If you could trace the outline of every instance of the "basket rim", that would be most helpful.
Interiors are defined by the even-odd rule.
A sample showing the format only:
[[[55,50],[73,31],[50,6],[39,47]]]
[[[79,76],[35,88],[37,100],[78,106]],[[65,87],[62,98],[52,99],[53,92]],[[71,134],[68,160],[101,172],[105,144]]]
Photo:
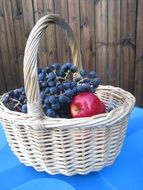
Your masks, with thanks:
[[[128,115],[132,110],[135,104],[135,97],[129,92],[122,89],[121,88],[108,85],[99,85],[99,86],[96,91],[102,91],[118,95],[123,96],[121,97],[125,99],[125,101],[122,105],[117,108],[115,108],[109,112],[107,113],[97,115],[89,117],[77,118],[53,118],[45,116],[39,119],[24,113],[9,110],[2,102],[2,97],[4,94],[0,97],[0,119],[3,118],[7,118],[12,121],[16,124],[20,124],[20,120],[22,124],[22,125],[30,123],[30,124],[34,130],[35,129],[44,128],[45,130],[45,126],[46,124],[46,129],[49,128],[53,128],[57,126],[57,127],[62,128],[71,127],[82,127],[86,128],[97,125],[95,126],[103,127],[108,126],[118,121]],[[34,126],[36,122],[36,127],[33,127],[33,124]]]

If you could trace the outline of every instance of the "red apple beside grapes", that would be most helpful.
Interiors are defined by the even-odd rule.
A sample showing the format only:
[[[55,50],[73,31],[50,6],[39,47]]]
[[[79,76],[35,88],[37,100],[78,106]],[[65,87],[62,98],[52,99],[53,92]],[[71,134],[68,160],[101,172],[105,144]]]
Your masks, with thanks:
[[[107,112],[106,111],[105,106],[103,102],[94,94],[89,92],[82,92],[74,96],[70,104],[70,113],[72,118],[88,117],[99,114]]]

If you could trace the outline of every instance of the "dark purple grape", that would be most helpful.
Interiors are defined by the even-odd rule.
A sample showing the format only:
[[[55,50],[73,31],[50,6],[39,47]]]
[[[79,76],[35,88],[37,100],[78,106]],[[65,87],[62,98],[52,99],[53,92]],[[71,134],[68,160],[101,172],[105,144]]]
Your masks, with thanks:
[[[20,87],[22,88],[18,89],[20,94],[23,94],[21,93],[25,91],[24,88],[25,87]]]
[[[14,95],[14,91],[12,90],[11,89],[8,93],[9,96],[13,97]]]
[[[38,75],[39,81],[43,81],[44,80],[46,76],[45,72],[43,72]]]
[[[48,86],[45,90],[46,95],[47,94],[50,93],[50,88]]]
[[[56,78],[56,74],[53,72],[51,72],[48,74],[48,78],[50,81],[54,81]]]
[[[56,115],[54,110],[52,109],[48,109],[47,108],[46,115],[50,117],[54,117]]]
[[[90,92],[95,93],[96,88],[95,87],[91,87],[90,90]]]
[[[55,70],[59,70],[61,68],[61,64],[59,63],[54,63],[52,66],[53,69]]]
[[[38,76],[42,71],[42,69],[40,68],[38,68]]]
[[[45,91],[41,91],[40,94],[41,99],[44,100],[44,99],[46,96],[46,95]]]
[[[86,77],[87,75],[87,71],[83,70],[82,71],[81,69],[80,74],[82,77]]]
[[[62,72],[64,73],[68,71],[68,66],[65,64],[64,63],[61,67],[61,72]]]
[[[84,92],[84,87],[82,85],[78,85],[77,88],[77,92]]]
[[[67,97],[72,97],[74,94],[74,92],[70,89],[69,89],[65,91],[65,95],[69,96]]]
[[[59,91],[63,91],[64,90],[64,86],[61,82],[57,87]]]
[[[15,89],[14,92],[14,98],[17,99],[19,98],[20,94],[19,90],[17,89]]]
[[[54,94],[53,95],[57,93],[58,92],[57,87],[51,87],[50,90],[50,94]]]
[[[68,62],[69,63],[65,63],[64,66],[68,68],[66,69],[70,71],[72,66],[73,66],[73,64]]]
[[[46,72],[48,75],[51,71],[52,73],[52,68],[48,66],[46,68]]]
[[[58,76],[63,78],[67,75],[66,74],[64,71],[60,70],[58,75],[60,75]]]
[[[19,98],[19,100],[21,103],[25,101],[26,98],[27,97],[21,94]]]
[[[59,101],[62,103],[68,103],[72,100],[67,96],[62,94],[62,95],[59,96]]]
[[[92,85],[93,83],[93,87],[97,88],[101,82],[102,81],[98,78],[96,78],[92,80],[91,83]]]
[[[3,99],[3,103],[8,103],[10,99],[10,96],[8,94],[4,96]]]
[[[71,81],[71,89],[77,86],[77,83],[75,81]]]
[[[25,105],[22,105],[22,111],[23,113],[27,113],[27,104],[23,104]]]
[[[26,99],[22,102],[25,104],[27,104],[27,99]]]
[[[52,105],[53,104],[58,102],[58,97],[54,96],[56,95],[52,95],[50,96],[49,97],[49,101]]]
[[[43,106],[44,112],[48,111],[46,110],[49,109],[51,108],[50,104],[48,104],[44,103]],[[45,114],[46,114],[46,113],[45,112]]]
[[[85,90],[85,91],[89,91],[91,87],[89,83],[84,83],[83,86]]]
[[[60,105],[57,101],[57,103],[51,105],[51,106],[53,110],[57,110],[60,109]]]
[[[74,82],[79,82],[81,79],[81,77],[78,77],[74,79],[76,81]]]
[[[72,89],[74,96],[77,92],[77,87],[75,87]]]
[[[70,71],[73,73],[77,72],[77,67],[74,65],[73,64],[70,68]]]
[[[46,80],[45,79],[42,83],[41,81],[41,87],[42,87],[46,88],[48,84]]]
[[[48,84],[49,87],[52,87],[56,85],[56,81],[49,81]]]
[[[63,85],[65,89],[69,89],[71,86],[71,82],[64,82]]]
[[[90,83],[90,80],[92,80],[88,78],[84,78],[83,81],[85,83]]]
[[[91,71],[89,74],[89,77],[92,79],[96,78],[96,76],[97,76],[95,71]]]
[[[44,103],[48,105],[50,103],[49,100],[49,96],[46,96],[44,100]]]

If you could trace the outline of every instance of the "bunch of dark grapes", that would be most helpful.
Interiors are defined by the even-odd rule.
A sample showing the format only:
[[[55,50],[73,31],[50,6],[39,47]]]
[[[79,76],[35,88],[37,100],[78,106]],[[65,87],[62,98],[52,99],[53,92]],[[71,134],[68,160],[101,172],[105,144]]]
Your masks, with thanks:
[[[40,95],[44,112],[46,116],[60,118],[68,118],[70,117],[69,112],[69,105],[74,95],[75,95],[81,92],[90,92],[94,93],[96,89],[100,83],[100,80],[97,76],[95,71],[88,72],[84,70],[82,70],[77,75],[77,67],[74,65],[70,63],[66,63],[62,65],[58,63],[54,63],[46,68],[45,70],[38,68],[38,75],[40,87]],[[6,94],[3,98],[3,103],[11,110],[27,113],[27,101],[24,88],[22,86],[22,88],[11,91]]]
[[[27,101],[25,91],[23,87],[19,88],[21,89],[17,89],[9,91],[3,98],[2,100],[6,107],[13,111],[24,112],[22,113],[27,113]]]

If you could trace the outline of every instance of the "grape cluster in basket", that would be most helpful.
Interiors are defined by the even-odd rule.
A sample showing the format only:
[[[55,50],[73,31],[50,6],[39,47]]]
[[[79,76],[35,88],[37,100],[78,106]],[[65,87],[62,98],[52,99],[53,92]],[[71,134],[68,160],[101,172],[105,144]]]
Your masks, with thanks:
[[[79,93],[82,92],[90,92],[94,93],[96,89],[100,83],[100,79],[97,76],[95,71],[88,72],[84,70],[81,70],[78,74],[77,70],[78,70],[76,66],[71,63],[66,63],[62,65],[58,63],[54,63],[45,69],[38,68],[38,75],[40,87],[40,95],[43,107],[44,114],[50,117],[63,118],[68,118],[70,117],[69,112],[69,104],[74,96]],[[22,88],[14,90],[9,91],[3,98],[3,103],[4,103],[6,107],[13,111],[17,111],[25,113],[27,113],[27,101],[24,88],[22,86]]]

